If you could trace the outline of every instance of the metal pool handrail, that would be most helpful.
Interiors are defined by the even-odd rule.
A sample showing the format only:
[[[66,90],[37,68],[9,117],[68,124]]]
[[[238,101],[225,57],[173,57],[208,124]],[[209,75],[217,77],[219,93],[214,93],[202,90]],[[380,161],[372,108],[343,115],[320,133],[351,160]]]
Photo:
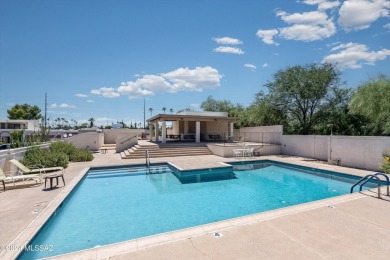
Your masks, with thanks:
[[[377,176],[379,175],[385,177],[386,181],[387,189],[387,196],[390,196],[389,194],[389,190],[390,180],[388,176],[386,174],[382,173],[376,173],[373,175]],[[367,180],[360,185],[360,191],[362,190],[362,186],[372,179],[372,177],[368,178],[367,179]]]
[[[353,193],[353,190],[355,186],[356,186],[365,180],[369,178],[371,178],[368,180],[375,179],[376,179],[378,183],[378,198],[381,198],[380,187],[381,187],[380,182],[380,180],[376,175],[372,174],[368,174],[370,175],[367,175],[354,184],[351,188],[350,193]],[[361,184],[360,188],[361,188],[363,184]]]
[[[150,168],[150,159],[149,152],[150,151],[146,150],[146,163],[148,168]]]

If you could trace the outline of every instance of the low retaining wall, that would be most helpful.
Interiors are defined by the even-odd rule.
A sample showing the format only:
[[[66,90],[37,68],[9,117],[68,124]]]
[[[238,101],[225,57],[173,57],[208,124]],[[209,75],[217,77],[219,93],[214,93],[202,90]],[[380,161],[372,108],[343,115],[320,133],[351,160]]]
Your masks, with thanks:
[[[25,147],[12,149],[2,150],[0,152],[0,168],[2,168],[4,172],[7,172],[11,170],[12,169],[8,161],[13,159],[20,160],[22,159],[29,148],[31,148],[31,146],[27,147]],[[49,144],[42,144],[37,146],[47,148],[49,147]]]
[[[213,154],[218,156],[225,157],[233,157],[234,155],[233,149],[242,149],[242,146],[239,144],[207,144],[208,147]],[[276,155],[281,154],[281,145],[277,144],[247,144],[247,147],[251,148],[253,147],[254,148],[254,152],[257,156],[264,155]]]

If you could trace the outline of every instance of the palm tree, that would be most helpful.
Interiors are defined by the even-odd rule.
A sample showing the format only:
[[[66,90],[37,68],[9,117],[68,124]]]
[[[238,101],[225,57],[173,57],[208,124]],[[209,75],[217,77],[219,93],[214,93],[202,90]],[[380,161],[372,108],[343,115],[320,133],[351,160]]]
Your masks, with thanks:
[[[171,114],[173,114],[174,110],[171,108],[170,110]]]
[[[165,115],[165,112],[167,108],[165,107],[162,108],[162,109]]]
[[[153,108],[149,108],[150,114],[151,112],[151,118],[152,116]]]
[[[95,119],[94,118],[91,118],[87,120],[90,122],[90,127],[91,129],[94,125]]]

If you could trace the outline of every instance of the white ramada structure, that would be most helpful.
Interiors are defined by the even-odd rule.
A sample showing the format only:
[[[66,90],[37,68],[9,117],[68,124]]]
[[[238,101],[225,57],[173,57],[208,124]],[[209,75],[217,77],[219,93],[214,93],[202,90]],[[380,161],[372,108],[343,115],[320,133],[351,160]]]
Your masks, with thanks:
[[[150,135],[151,142],[154,136],[154,141],[159,142],[159,135],[160,123],[161,125],[161,142],[166,143],[167,139],[167,135],[169,139],[184,141],[192,141],[199,143],[202,141],[209,141],[217,139],[227,140],[233,138],[234,124],[237,118],[229,117],[227,112],[203,112],[186,111],[176,114],[159,114],[147,120],[149,124],[150,133],[155,133]],[[167,127],[167,122],[172,122],[172,128],[168,134]]]

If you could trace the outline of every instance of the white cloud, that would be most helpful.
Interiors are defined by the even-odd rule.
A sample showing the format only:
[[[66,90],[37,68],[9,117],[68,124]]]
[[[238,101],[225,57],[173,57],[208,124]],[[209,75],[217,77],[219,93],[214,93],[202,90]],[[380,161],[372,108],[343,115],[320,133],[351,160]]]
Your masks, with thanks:
[[[99,89],[94,89],[89,93],[96,95],[102,95],[104,97],[111,98],[115,98],[120,96],[120,94],[113,88],[109,88],[103,87]]]
[[[269,66],[269,64],[268,63],[264,63],[262,66],[262,68],[270,67]]]
[[[121,86],[116,89],[110,87],[110,93],[115,93],[119,95],[125,95],[131,98],[137,98],[139,97],[153,95],[157,93],[166,92],[173,93],[181,91],[196,91],[200,92],[207,88],[215,88],[220,86],[220,79],[222,78],[217,69],[207,66],[205,67],[197,67],[194,69],[184,68],[180,68],[170,72],[157,75],[144,75],[134,81],[122,82]],[[90,93],[102,95],[106,93],[101,90],[92,90]]]
[[[272,45],[272,44],[277,45],[278,45],[273,39],[279,32],[275,29],[267,30],[258,30],[256,34],[260,39],[261,37],[264,43]]]
[[[217,88],[220,84],[220,80],[222,77],[217,70],[211,67],[197,67],[193,70],[186,68],[180,68],[174,71],[169,72],[161,75],[165,78],[171,82],[171,92],[176,92],[182,90],[199,91],[203,91],[203,88]]]
[[[308,42],[311,41],[319,40],[330,37],[336,33],[336,29],[333,23],[329,22],[330,23],[324,26],[316,25],[300,24],[296,24],[290,27],[280,28],[280,37],[284,38],[288,40],[295,40]]]
[[[318,5],[318,10],[325,10],[332,9],[339,6],[340,4],[340,2],[339,1],[335,1],[319,0],[304,0],[303,3],[310,5]]]
[[[252,64],[244,64],[244,68],[245,67],[249,68],[254,71],[255,69],[256,71],[256,66]]]
[[[58,105],[55,103],[54,103],[50,105],[50,108],[75,108],[75,107],[74,105],[70,105],[65,103],[63,103],[59,105]]]
[[[235,47],[223,46],[221,46],[216,48],[215,47],[214,52],[229,53],[235,54],[239,54],[240,55],[245,53],[239,48]]]
[[[360,68],[364,65],[375,65],[375,62],[379,60],[383,60],[387,58],[390,54],[390,50],[386,49],[382,49],[376,52],[373,51],[369,52],[367,46],[363,44],[353,43],[351,42],[346,44],[341,44],[337,46],[332,48],[331,51],[339,51],[338,53],[332,54],[324,57],[323,62],[327,62],[334,63],[338,64],[341,68],[348,68],[355,69]]]
[[[258,30],[257,35],[259,37],[267,44],[272,44],[279,45],[274,41],[274,37],[278,37],[289,40],[307,41],[312,41],[324,39],[330,37],[336,33],[336,27],[333,22],[324,11],[315,11],[309,12],[288,14],[286,11],[276,10],[276,16],[280,17],[283,21],[291,25],[291,26],[268,30]]]
[[[388,23],[383,26],[383,27],[388,30],[390,30],[390,23]]]
[[[83,94],[75,94],[75,96],[83,98],[89,97],[87,95]]]
[[[386,0],[345,0],[339,10],[339,15],[338,24],[347,31],[355,30],[356,31],[365,29],[369,28],[371,24],[377,20],[382,17],[388,17],[389,15],[390,1]]]
[[[223,37],[221,38],[214,38],[212,39],[218,43],[218,44],[227,45],[238,45],[244,43],[241,40],[233,38],[227,37]]]
[[[336,33],[336,28],[331,18],[328,18],[327,14],[324,12],[317,11],[300,13],[288,14],[282,11],[278,11],[276,15],[281,17],[282,20],[293,25],[289,27],[280,28],[279,33],[280,37],[290,40],[311,41],[320,40],[331,36]]]
[[[326,13],[324,12],[314,11],[310,12],[298,13],[289,14],[285,12],[281,11],[277,11],[276,14],[277,16],[281,17],[282,20],[290,24],[308,24],[317,25],[321,24],[323,25],[328,23],[328,17]]]
[[[194,109],[195,110],[199,110],[201,105],[199,104],[190,104],[190,107]]]
[[[86,102],[90,103],[94,103],[96,101],[92,100],[88,99],[90,100],[86,100]]]

